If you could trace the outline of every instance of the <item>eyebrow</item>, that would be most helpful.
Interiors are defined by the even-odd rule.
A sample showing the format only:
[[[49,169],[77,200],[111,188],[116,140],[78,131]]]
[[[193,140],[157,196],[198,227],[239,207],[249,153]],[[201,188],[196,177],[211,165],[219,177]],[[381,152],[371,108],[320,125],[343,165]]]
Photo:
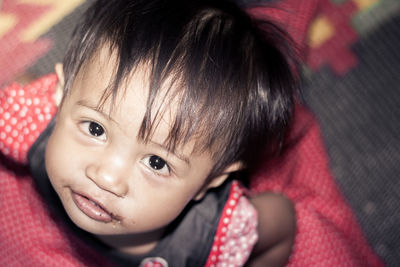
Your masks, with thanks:
[[[172,154],[173,155],[179,159],[183,161],[188,165],[190,165],[189,157],[186,156],[170,149],[165,145],[154,141],[153,140],[149,140],[149,144],[150,143],[156,146],[157,146],[161,149],[166,151],[168,154]]]
[[[114,123],[118,124],[116,120],[115,120],[110,116],[111,115],[106,113],[97,105],[95,105],[86,100],[79,100],[76,104],[76,105],[88,108],[93,110],[109,120],[113,121]]]

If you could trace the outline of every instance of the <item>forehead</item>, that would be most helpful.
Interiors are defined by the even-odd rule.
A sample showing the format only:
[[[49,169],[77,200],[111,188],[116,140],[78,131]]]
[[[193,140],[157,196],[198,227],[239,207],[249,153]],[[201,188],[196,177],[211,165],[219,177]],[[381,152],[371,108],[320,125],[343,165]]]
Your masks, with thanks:
[[[115,67],[117,64],[117,57],[106,48],[102,48],[87,62],[83,65],[76,78],[71,89],[70,99],[76,102],[79,101],[96,108],[107,114],[121,124],[131,127],[130,134],[146,141],[157,139],[156,141],[170,147],[171,151],[179,150],[191,148],[191,154],[195,151],[197,147],[201,147],[202,140],[198,139],[199,134],[193,132],[190,139],[183,141],[179,139],[172,141],[176,136],[183,136],[176,133],[182,131],[188,131],[187,127],[183,123],[176,127],[179,114],[179,108],[180,94],[184,89],[173,85],[172,79],[167,79],[162,83],[162,87],[157,91],[153,102],[149,104],[150,68],[145,64],[140,64],[120,83],[114,98],[110,97],[104,98],[108,91],[113,90],[111,86],[113,83],[115,75]],[[140,130],[144,127],[144,136],[140,136]],[[203,148],[201,152],[205,152]]]
[[[78,73],[73,83],[72,90],[74,94],[93,96],[97,96],[100,102],[102,96],[111,90],[115,90],[116,94],[121,98],[126,92],[129,92],[128,88],[131,90],[135,90],[137,95],[148,95],[148,88],[147,69],[145,66],[139,66],[119,84],[118,88],[112,88],[114,81],[118,64],[118,59],[116,53],[111,52],[107,46],[103,46],[95,51],[89,60],[84,62]]]
[[[90,102],[90,104],[105,113],[111,116],[126,114],[135,114],[135,120],[141,120],[146,112],[149,93],[149,74],[148,67],[143,64],[139,65],[114,88],[114,82],[117,63],[117,57],[114,53],[110,53],[109,48],[103,47],[96,52],[88,61],[84,63],[76,77],[71,90],[71,98],[74,100]],[[170,118],[176,109],[171,101],[170,105],[164,107],[163,121],[167,121],[167,114]],[[161,97],[156,97],[158,107],[162,105],[162,101],[157,100]],[[140,113],[141,117],[136,116]]]

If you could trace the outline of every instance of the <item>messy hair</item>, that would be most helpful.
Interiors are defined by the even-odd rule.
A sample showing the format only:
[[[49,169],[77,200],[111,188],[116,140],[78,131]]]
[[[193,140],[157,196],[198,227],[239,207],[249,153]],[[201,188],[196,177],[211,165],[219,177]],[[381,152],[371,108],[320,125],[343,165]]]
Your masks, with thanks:
[[[241,161],[248,167],[254,166],[266,151],[272,151],[278,147],[290,121],[297,84],[294,71],[294,61],[288,45],[288,39],[278,27],[269,21],[255,19],[247,15],[245,11],[230,1],[219,0],[97,0],[89,8],[75,30],[64,60],[65,86],[65,96],[69,93],[75,78],[83,65],[91,59],[99,48],[106,46],[118,56],[111,84],[106,88],[102,99],[115,98],[123,82],[127,80],[139,65],[149,66],[149,95],[147,101],[147,108],[138,135],[141,140],[148,141],[151,137],[164,110],[155,107],[155,99],[161,95],[163,101],[178,101],[178,107],[166,144],[171,150],[192,140],[196,141],[195,149],[199,151],[210,149],[215,160],[215,165],[211,175],[216,175],[232,162]]]

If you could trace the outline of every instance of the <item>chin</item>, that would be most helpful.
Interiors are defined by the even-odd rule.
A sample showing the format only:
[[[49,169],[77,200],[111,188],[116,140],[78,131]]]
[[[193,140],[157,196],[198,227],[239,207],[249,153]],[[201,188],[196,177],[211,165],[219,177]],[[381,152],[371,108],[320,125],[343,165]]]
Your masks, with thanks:
[[[76,226],[85,231],[95,235],[107,235],[114,234],[118,233],[118,228],[117,230],[118,222],[112,222],[106,223],[95,221],[88,217],[85,218],[86,215],[80,216],[75,214],[71,214],[71,215],[67,212],[69,217]]]

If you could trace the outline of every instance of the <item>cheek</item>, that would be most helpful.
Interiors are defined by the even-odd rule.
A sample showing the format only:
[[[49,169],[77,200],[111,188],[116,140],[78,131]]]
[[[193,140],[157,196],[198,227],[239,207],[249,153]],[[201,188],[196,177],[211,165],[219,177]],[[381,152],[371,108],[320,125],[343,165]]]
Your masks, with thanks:
[[[137,185],[133,187],[134,194],[132,206],[136,208],[134,213],[130,214],[141,221],[143,220],[147,222],[151,221],[152,224],[161,226],[169,223],[179,215],[193,197],[192,189],[189,191],[187,187],[183,188],[180,186],[173,185],[163,186],[156,186],[146,183],[134,183]],[[127,206],[125,210],[130,210]],[[140,214],[140,216],[136,215]]]
[[[176,194],[167,196],[158,195],[160,196],[146,201],[148,204],[143,206],[142,213],[143,214],[142,218],[145,219],[144,222],[146,225],[149,221],[153,223],[153,227],[161,227],[169,224],[180,215],[188,203],[187,199],[181,197]]]
[[[59,153],[58,153],[60,142],[57,141],[57,136],[54,131],[49,139],[48,143],[46,147],[45,158],[45,162],[46,170],[51,182],[53,183],[54,179],[53,178],[58,176],[57,173],[61,166],[62,168],[62,159],[60,162]]]
[[[70,177],[71,173],[70,172],[74,169],[73,166],[77,159],[77,155],[72,155],[73,147],[69,139],[56,129],[50,137],[46,148],[45,157],[45,164],[47,173],[53,185],[55,181],[56,182],[65,177]]]

